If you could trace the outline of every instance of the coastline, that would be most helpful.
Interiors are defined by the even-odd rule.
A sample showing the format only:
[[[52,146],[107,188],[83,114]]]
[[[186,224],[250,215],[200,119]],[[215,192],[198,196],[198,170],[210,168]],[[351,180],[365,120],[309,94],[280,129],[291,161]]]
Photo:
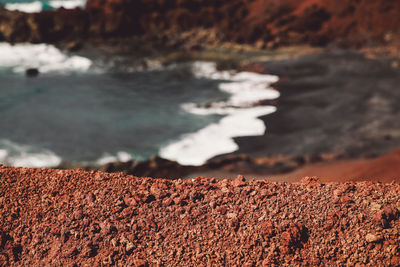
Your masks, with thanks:
[[[235,5],[235,1],[214,8],[214,3],[208,3],[200,13],[207,14],[206,21],[190,15],[197,9],[189,2],[163,6],[164,10],[155,12],[158,22],[150,21],[144,14],[156,10],[158,3],[154,6],[139,1],[132,4],[122,2],[116,4],[110,1],[91,0],[84,9],[47,11],[29,14],[0,8],[0,20],[3,26],[0,30],[0,39],[13,43],[26,42],[55,44],[60,48],[81,53],[89,53],[92,47],[98,48],[108,56],[119,54],[127,57],[134,56],[132,51],[138,51],[149,57],[161,58],[166,64],[179,60],[218,58],[221,64],[260,73],[275,74],[283,78],[276,86],[282,96],[277,100],[261,103],[277,105],[278,112],[261,118],[267,128],[267,135],[259,137],[240,137],[234,139],[240,149],[233,154],[218,156],[198,168],[178,166],[174,163],[153,158],[146,162],[115,162],[98,167],[61,164],[59,168],[72,167],[97,168],[130,173],[138,166],[152,166],[154,162],[175,166],[180,175],[188,174],[188,170],[225,168],[235,173],[247,168],[256,172],[273,173],[285,173],[309,163],[332,158],[339,159],[343,158],[352,159],[383,155],[396,147],[400,146],[395,119],[386,115],[395,111],[392,100],[398,97],[390,88],[397,84],[398,60],[395,48],[400,39],[391,27],[396,24],[397,3],[388,3],[386,7],[390,12],[375,8],[379,3],[370,6],[363,2],[357,3],[357,8],[337,9],[329,2],[287,1],[283,10],[271,3],[259,1],[242,6],[250,12],[235,12],[232,16],[219,18],[218,12],[229,10]],[[122,14],[136,7],[140,6],[141,13],[137,21],[114,20],[112,15],[122,6]],[[378,77],[384,80],[375,86],[380,86],[377,95],[368,95],[366,88],[373,90],[371,84],[362,83],[364,77]],[[231,51],[245,55],[254,54],[249,61],[245,56],[232,61],[229,55]],[[360,27],[367,22],[374,24],[368,35],[361,34]],[[302,48],[275,54],[279,50],[292,45],[306,45]],[[360,116],[364,110],[368,110],[367,103],[373,107],[367,118]],[[233,21],[244,21],[249,23],[232,27]],[[321,48],[309,49],[307,45],[316,45]],[[266,31],[260,31],[259,25],[265,25]],[[375,14],[365,19],[365,12]],[[380,23],[382,17],[388,17],[384,24]],[[345,122],[341,127],[339,118],[344,118]],[[172,168],[170,177],[176,177]],[[371,71],[365,70],[365,66],[372,67]],[[330,120],[337,121],[332,125],[328,124]],[[179,22],[182,18],[184,22],[183,28]],[[364,56],[355,51],[364,51]],[[359,92],[363,100],[357,99]],[[45,26],[51,21],[52,27]],[[380,116],[385,118],[380,122]]]
[[[3,118],[0,161],[28,166],[28,161],[16,163],[21,155],[41,166],[50,160],[55,168],[23,168],[0,166],[0,266],[192,266],[400,266],[400,89],[400,33],[398,29],[400,14],[400,1],[343,0],[339,6],[337,0],[297,0],[211,1],[89,0],[84,9],[46,11],[28,14],[0,8],[0,43],[0,47],[11,49],[0,55],[0,63],[9,64],[0,78],[4,85],[0,101]],[[225,114],[232,126],[213,124],[220,146],[239,149],[233,153],[216,156],[199,166],[187,166],[156,156],[144,161],[137,161],[158,152],[161,145],[190,129],[194,132],[219,119]],[[117,79],[110,83],[105,72],[96,73],[80,86],[69,76],[40,80],[51,72],[66,69],[67,73],[94,70],[91,63],[112,68]],[[26,43],[41,43],[29,59],[38,60],[33,67],[23,61],[25,49],[16,57],[9,51]],[[214,62],[211,70],[199,80],[188,68],[197,60]],[[202,144],[191,151],[191,164],[202,162],[206,151],[209,155],[220,149]],[[58,145],[39,148],[21,143],[13,129],[30,140]],[[128,116],[108,107],[107,103],[125,110],[132,109]],[[213,115],[203,120],[183,111]],[[187,155],[175,150],[173,159],[182,161]],[[64,115],[45,126],[56,111]],[[237,119],[238,109],[248,109],[249,113]],[[219,79],[231,68],[240,74],[227,76]],[[156,70],[144,79],[139,76],[147,70]],[[36,88],[20,86],[19,81],[30,85],[38,81]],[[82,123],[74,124],[67,116],[82,119]],[[252,94],[248,94],[237,84],[243,82]],[[175,72],[156,71],[170,65]],[[173,116],[175,111],[186,116],[182,120]],[[87,107],[95,112],[93,117],[84,113]],[[80,162],[76,164],[60,163],[61,159]],[[39,104],[43,111],[36,114],[37,107],[29,102]],[[147,85],[137,89],[132,81]],[[132,143],[139,156],[128,149]],[[41,89],[44,83],[54,90]],[[105,119],[102,124],[90,118]],[[87,130],[89,138],[77,129]],[[213,136],[205,134],[205,143]],[[52,56],[45,55],[49,48]]]
[[[281,95],[277,102],[277,112],[262,118],[269,129],[269,135],[249,139],[236,137],[235,141],[242,147],[236,154],[246,153],[252,156],[278,155],[301,156],[305,154],[318,155],[324,153],[348,155],[350,157],[359,157],[370,154],[378,156],[389,152],[394,148],[400,146],[399,136],[396,131],[400,126],[396,118],[396,101],[399,97],[397,90],[392,90],[400,81],[399,76],[400,70],[392,65],[392,60],[383,58],[371,60],[366,58],[363,54],[350,50],[328,50],[322,53],[305,56],[299,59],[274,62],[267,62],[257,64],[262,68],[281,77],[281,81],[274,85]],[[264,150],[256,148],[261,146],[265,146]]]
[[[271,85],[281,94],[277,100],[260,101],[262,105],[272,105],[277,107],[277,112],[260,118],[267,129],[266,134],[259,137],[247,137],[233,138],[240,148],[232,154],[216,156],[201,166],[183,166],[171,161],[160,159],[156,157],[143,162],[135,162],[128,159],[124,162],[114,162],[96,166],[62,163],[55,168],[83,168],[88,170],[97,169],[110,172],[122,172],[139,176],[146,176],[170,178],[184,177],[189,178],[203,173],[223,177],[233,177],[239,172],[253,178],[273,177],[285,180],[285,175],[296,171],[316,162],[325,162],[329,165],[332,160],[363,160],[368,158],[381,156],[400,146],[399,138],[394,131],[397,122],[391,114],[396,109],[395,100],[398,96],[395,90],[389,90],[399,82],[399,70],[392,64],[396,59],[375,58],[371,60],[368,55],[353,50],[312,48],[306,47],[283,48],[273,51],[249,50],[248,54],[238,51],[234,54],[217,50],[171,53],[149,56],[150,61],[159,61],[163,66],[177,61],[208,60],[215,60],[218,68],[235,68],[239,71],[278,75],[282,78],[278,83]],[[379,84],[370,83],[368,78],[379,78]],[[381,125],[377,129],[369,125]],[[79,54],[84,56],[86,52],[82,50]],[[305,143],[297,140],[310,140]],[[368,91],[375,92],[371,96]],[[333,125],[330,121],[338,122]]]
[[[246,156],[244,160],[239,160],[218,170],[208,169],[203,175],[221,178],[240,173],[257,179],[268,178],[278,181],[296,181],[299,177],[316,175],[328,181],[369,180],[389,182],[393,180],[399,181],[400,177],[396,176],[394,172],[386,171],[375,164],[375,168],[381,172],[382,177],[363,164],[374,158],[384,166],[390,166],[388,162],[396,165],[397,159],[391,154],[392,150],[400,146],[400,140],[396,130],[399,126],[396,117],[396,100],[399,96],[396,90],[392,90],[400,81],[398,68],[392,64],[396,59],[381,58],[369,59],[367,55],[352,50],[327,50],[321,53],[306,55],[297,59],[257,63],[257,70],[279,75],[282,80],[273,86],[281,93],[280,98],[276,100],[277,112],[261,118],[267,126],[267,135],[256,137],[240,137],[235,139],[239,146],[236,156]],[[223,161],[224,157],[233,158],[234,156],[223,155],[213,159]],[[335,167],[348,171],[336,172]],[[202,172],[195,172],[188,177],[193,177]],[[359,170],[355,167],[360,161]]]
[[[156,157],[144,162],[116,162],[98,166],[74,166],[89,169],[97,169],[110,172],[122,172],[139,176],[146,176],[170,178],[184,177],[189,178],[204,174],[218,178],[235,176],[238,172],[254,178],[270,177],[283,180],[288,179],[284,176],[311,164],[318,163],[329,165],[333,162],[340,161],[364,160],[381,156],[400,146],[399,136],[393,131],[397,122],[391,113],[396,107],[397,92],[389,89],[399,82],[399,70],[392,65],[393,59],[378,58],[370,60],[366,55],[353,50],[328,49],[324,51],[311,49],[312,52],[299,55],[282,53],[263,57],[268,60],[260,62],[252,59],[244,62],[239,60],[234,63],[240,70],[274,74],[281,76],[281,81],[272,85],[281,94],[278,99],[263,104],[272,104],[277,107],[277,111],[262,118],[267,129],[266,134],[258,137],[242,137],[234,139],[240,149],[232,154],[216,156],[201,166],[183,166],[171,161],[160,159]],[[185,53],[184,59],[194,60],[198,54]],[[372,79],[379,77],[379,84],[370,83],[368,76]],[[232,61],[223,56],[219,64]],[[208,52],[203,52],[207,59],[212,59]],[[382,125],[376,129],[368,125]],[[166,55],[167,61],[172,57]]]

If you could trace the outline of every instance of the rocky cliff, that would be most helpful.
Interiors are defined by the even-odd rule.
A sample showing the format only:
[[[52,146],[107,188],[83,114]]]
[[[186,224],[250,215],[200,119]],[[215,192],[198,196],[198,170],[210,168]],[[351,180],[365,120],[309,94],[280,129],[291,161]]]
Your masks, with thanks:
[[[213,38],[223,41],[256,44],[261,47],[273,47],[281,45],[303,44],[322,45],[334,42],[358,47],[367,44],[376,43],[380,44],[396,39],[398,26],[400,21],[400,1],[348,0],[338,1],[330,0],[230,0],[189,0],[185,1],[165,0],[89,0],[85,9],[48,11],[35,14],[28,14],[0,9],[0,38],[9,42],[56,42],[70,40],[82,40],[93,38],[107,39],[137,36],[146,36],[151,41],[158,41],[167,44],[172,41],[173,45],[178,46],[190,37],[197,37],[197,41],[200,46],[210,38],[209,34],[213,32]],[[208,35],[198,38],[198,33],[206,28]]]

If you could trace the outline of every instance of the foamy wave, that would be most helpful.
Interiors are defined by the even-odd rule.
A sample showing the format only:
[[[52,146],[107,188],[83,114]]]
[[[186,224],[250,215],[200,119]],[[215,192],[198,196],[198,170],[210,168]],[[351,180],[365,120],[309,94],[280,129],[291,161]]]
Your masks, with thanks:
[[[42,9],[42,3],[39,1],[33,1],[35,2],[25,3],[9,3],[5,5],[5,8],[12,11],[19,11],[27,13],[33,13],[40,12]]]
[[[103,165],[114,162],[126,162],[130,160],[132,160],[132,156],[128,153],[123,151],[119,151],[115,156],[108,153],[105,154],[99,159],[94,163],[97,165]]]
[[[39,1],[32,1],[34,2],[16,3],[7,3],[5,6],[6,9],[13,11],[19,11],[27,13],[34,13],[39,12],[43,10],[43,3]],[[73,9],[77,7],[81,7],[82,8],[85,6],[86,2],[85,0],[53,0],[55,1],[50,1],[47,7],[51,9],[57,9],[62,7],[66,9]]]
[[[86,2],[85,0],[55,0],[49,2],[50,6],[56,9],[63,7],[63,8],[68,9],[73,9],[77,7],[81,7],[82,8],[85,6]]]
[[[220,84],[219,89],[231,94],[230,98],[226,101],[212,103],[204,107],[193,103],[185,103],[181,107],[188,112],[198,115],[212,115],[210,114],[227,115],[217,123],[211,124],[195,133],[184,135],[180,140],[169,145],[161,149],[159,153],[161,157],[179,162],[184,165],[203,165],[208,159],[221,154],[234,152],[238,149],[238,145],[234,142],[233,138],[241,136],[251,136],[264,135],[266,128],[265,124],[258,117],[266,115],[276,111],[276,108],[272,106],[254,106],[258,101],[279,98],[279,92],[270,88],[270,84],[278,81],[278,77],[271,75],[265,75],[247,72],[235,73],[231,71],[216,71],[216,63],[204,62],[197,62],[192,65],[192,71],[196,77],[228,81]]]
[[[234,142],[233,138],[241,136],[252,136],[263,135],[265,132],[265,124],[260,120],[256,118],[273,112],[277,109],[271,106],[248,108],[241,111],[236,110],[230,115],[223,118],[217,123],[209,125],[195,133],[186,135],[179,141],[171,144],[160,150],[160,156],[172,160],[174,160],[184,165],[193,165],[198,166],[204,164],[208,159],[221,154],[233,152],[238,149],[238,145]]]
[[[58,166],[61,162],[61,158],[54,153],[48,150],[43,149],[39,149],[28,145],[22,145],[12,142],[8,140],[0,140],[0,162],[6,165],[18,167],[40,168],[47,167],[54,167]]]
[[[0,43],[0,67],[12,68],[14,72],[25,72],[26,69],[31,68],[37,68],[41,73],[54,72],[83,72],[88,71],[92,64],[91,60],[78,56],[69,56],[52,45],[42,44],[23,44],[11,45],[7,43]]]

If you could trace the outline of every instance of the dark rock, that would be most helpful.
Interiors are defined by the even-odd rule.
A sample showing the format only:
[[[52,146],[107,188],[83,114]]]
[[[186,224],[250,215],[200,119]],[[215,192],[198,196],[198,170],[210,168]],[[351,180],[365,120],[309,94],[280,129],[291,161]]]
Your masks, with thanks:
[[[65,44],[64,50],[65,49],[69,51],[74,52],[81,50],[79,49],[82,49],[83,45],[81,42],[77,41],[72,41]]]
[[[30,68],[25,71],[27,72],[25,72],[27,77],[37,77],[39,74],[39,70],[36,68]]]

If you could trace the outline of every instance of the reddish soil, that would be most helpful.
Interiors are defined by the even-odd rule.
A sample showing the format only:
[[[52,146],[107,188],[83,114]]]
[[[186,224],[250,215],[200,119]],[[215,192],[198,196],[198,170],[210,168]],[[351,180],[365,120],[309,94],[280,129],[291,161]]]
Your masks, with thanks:
[[[289,158],[281,161],[277,161],[277,165],[284,168],[270,169],[265,169],[264,173],[256,172],[254,166],[247,169],[235,170],[229,170],[224,166],[218,169],[210,170],[211,169],[201,170],[195,170],[185,177],[193,178],[199,175],[203,175],[219,179],[223,179],[232,177],[238,172],[249,178],[258,180],[267,179],[271,181],[296,183],[300,181],[302,177],[311,177],[315,176],[319,178],[321,182],[346,182],[369,181],[387,183],[395,182],[400,184],[400,149],[397,149],[386,155],[377,158],[369,159],[362,158],[356,159],[339,160],[334,158],[319,161],[315,163],[309,162],[302,165],[293,165],[293,161]],[[284,171],[285,163],[288,167],[290,163],[293,167],[293,171]],[[258,160],[265,164],[265,160],[261,158]]]
[[[280,180],[296,181],[298,177],[309,176],[317,176],[324,182],[366,181],[364,180],[372,181],[376,181],[389,183],[393,181],[400,182],[400,148],[391,153],[375,159],[365,159],[340,161],[308,165],[298,169],[290,173],[271,176],[272,178]]]
[[[398,266],[400,262],[400,185],[368,182],[323,184],[312,178],[306,178],[296,184],[249,181],[242,179],[217,181],[200,177],[194,180],[164,180],[77,170],[24,169],[0,167],[0,210],[3,215],[0,219],[0,265],[22,265],[26,266],[51,265],[57,266],[90,264],[95,265],[130,265],[137,266],[160,265],[241,265],[246,266],[273,265],[353,265],[364,266],[373,264]]]

